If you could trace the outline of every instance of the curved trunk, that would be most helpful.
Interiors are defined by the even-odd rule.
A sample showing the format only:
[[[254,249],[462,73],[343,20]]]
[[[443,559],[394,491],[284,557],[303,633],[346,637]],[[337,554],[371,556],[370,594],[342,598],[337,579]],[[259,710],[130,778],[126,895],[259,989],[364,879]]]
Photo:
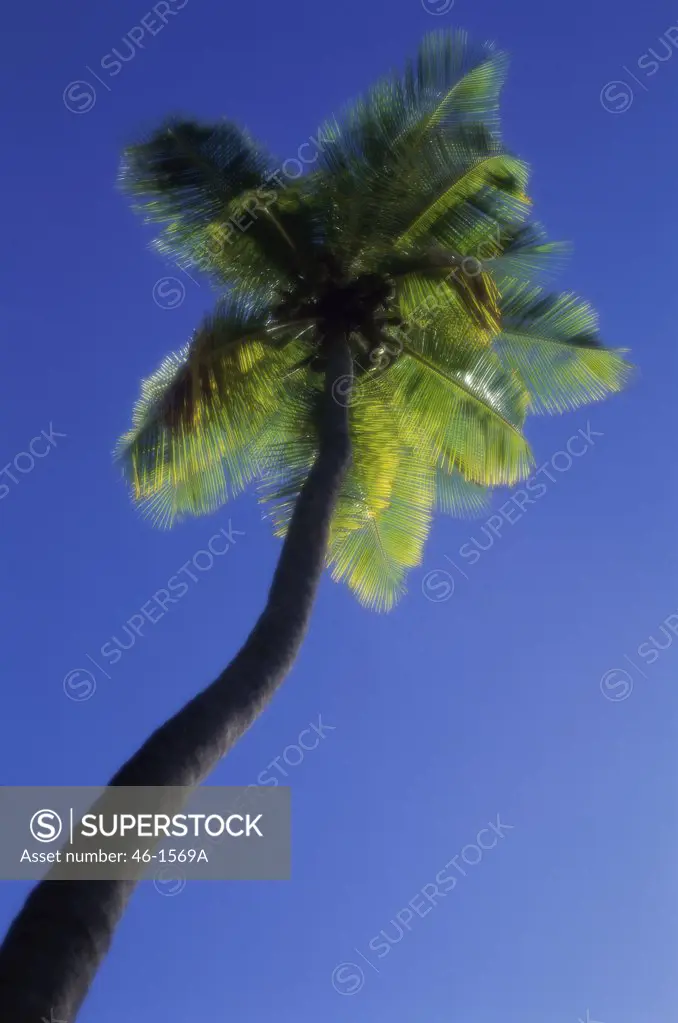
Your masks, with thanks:
[[[253,723],[289,672],[306,632],[317,588],[324,567],[331,518],[350,457],[347,402],[334,400],[336,394],[346,395],[352,380],[352,359],[344,334],[334,339],[327,368],[321,419],[318,457],[298,498],[264,610],[242,648],[221,675],[153,734],[110,781],[110,786],[197,786]],[[32,892],[12,924],[0,951],[0,1016],[9,1023],[40,1023],[40,1019],[73,1021],[110,944],[116,926],[135,887],[135,881],[49,881],[49,874]]]

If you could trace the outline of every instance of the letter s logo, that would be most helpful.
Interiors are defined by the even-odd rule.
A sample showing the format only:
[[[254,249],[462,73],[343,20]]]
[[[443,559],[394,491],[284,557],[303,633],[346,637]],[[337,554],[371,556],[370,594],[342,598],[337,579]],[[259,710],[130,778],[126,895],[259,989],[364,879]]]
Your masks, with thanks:
[[[186,290],[182,281],[175,277],[165,277],[158,280],[153,287],[153,300],[158,307],[165,310],[177,308],[182,304],[185,298]]]
[[[38,841],[43,843],[47,843],[55,841],[61,833],[63,825],[60,817],[56,812],[48,809],[42,809],[33,815],[30,822],[30,831],[33,837]]]

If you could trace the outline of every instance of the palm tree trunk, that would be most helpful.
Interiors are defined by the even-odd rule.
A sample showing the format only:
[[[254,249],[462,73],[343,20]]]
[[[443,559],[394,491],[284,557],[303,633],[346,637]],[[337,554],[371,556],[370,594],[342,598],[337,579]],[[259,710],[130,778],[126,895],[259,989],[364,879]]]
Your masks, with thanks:
[[[286,676],[295,659],[306,632],[325,560],[331,519],[341,484],[351,459],[347,402],[334,400],[337,393],[345,395],[352,379],[352,357],[343,331],[332,340],[319,427],[319,454],[297,501],[264,610],[239,653],[218,678],[166,723],[159,727],[112,779],[110,786],[197,786],[252,724]],[[9,1023],[40,1023],[41,1019],[73,1022],[112,940],[112,936],[136,885],[135,881],[80,881],[52,880],[48,877],[36,886],[13,922],[0,951],[0,1016]]]

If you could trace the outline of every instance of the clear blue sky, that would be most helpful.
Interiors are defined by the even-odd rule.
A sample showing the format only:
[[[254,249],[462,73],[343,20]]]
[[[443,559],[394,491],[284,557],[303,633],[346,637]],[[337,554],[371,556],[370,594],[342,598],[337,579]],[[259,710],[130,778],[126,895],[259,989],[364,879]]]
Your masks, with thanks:
[[[66,434],[31,471],[3,477],[4,688],[0,777],[3,784],[100,784],[163,719],[212,678],[237,649],[262,604],[278,550],[253,498],[241,498],[218,516],[161,533],[140,521],[109,457],[144,375],[169,351],[181,346],[212,300],[208,288],[189,281],[181,306],[163,310],[153,300],[154,283],[171,272],[145,248],[149,237],[114,189],[119,150],[173,111],[242,121],[284,158],[293,157],[325,117],[412,51],[425,31],[457,24],[512,51],[512,72],[504,98],[504,127],[511,146],[532,164],[535,211],[554,237],[572,239],[576,252],[560,283],[595,302],[608,343],[631,348],[640,370],[630,391],[601,406],[528,426],[540,464],[588,424],[603,437],[554,482],[473,566],[458,553],[483,524],[440,519],[405,600],[389,617],[364,612],[345,589],[325,580],[304,654],[272,706],[211,780],[223,784],[252,782],[319,715],[334,730],[289,773],[293,804],[293,880],[288,883],[195,883],[169,898],[147,883],[136,895],[80,1019],[85,1023],[184,1023],[198,1019],[341,1023],[576,1023],[578,1017],[610,1023],[663,1023],[677,1014],[676,760],[678,640],[659,626],[677,608],[675,518],[676,141],[678,54],[659,39],[678,19],[670,4],[579,0],[560,6],[537,0],[458,0],[448,14],[429,14],[418,0],[354,0],[247,4],[192,0],[139,36],[143,48],[114,75],[114,49],[131,54],[121,39],[149,13],[150,1],[35,3],[9,5],[3,23],[4,177],[0,463],[9,464],[42,429]],[[147,600],[228,520],[246,535],[112,666],[96,653]],[[514,828],[450,892],[384,953],[377,935],[397,936],[392,920],[497,814]],[[61,681],[71,669],[91,667],[97,690],[81,703],[67,697]],[[450,570],[457,586],[449,601],[431,602],[421,592],[426,572]],[[332,970],[353,961],[366,973],[362,990],[342,997],[331,985]],[[61,97],[80,78],[96,86],[96,103],[86,113],[70,113]],[[619,666],[636,682],[628,699],[607,699],[600,676]],[[28,889],[5,881],[0,884],[0,925],[9,922]],[[636,651],[652,634],[665,647],[655,659]],[[626,678],[608,676],[607,697],[625,695]],[[66,97],[83,106],[82,85]]]

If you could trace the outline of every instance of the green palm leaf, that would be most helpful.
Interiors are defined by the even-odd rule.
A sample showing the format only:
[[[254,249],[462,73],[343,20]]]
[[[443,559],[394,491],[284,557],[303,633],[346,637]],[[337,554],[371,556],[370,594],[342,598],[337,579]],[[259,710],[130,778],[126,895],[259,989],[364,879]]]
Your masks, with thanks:
[[[530,394],[530,410],[534,412],[553,413],[575,408],[622,390],[630,376],[631,368],[622,351],[605,348],[597,335],[597,317],[589,305],[568,294],[550,295],[537,288],[518,286],[506,290],[502,299],[501,334],[496,343],[497,354],[504,365],[519,374]]]
[[[374,515],[369,515],[359,529],[336,530],[331,538],[329,550],[333,579],[346,581],[363,605],[381,611],[389,610],[405,592],[405,580],[408,570],[421,562],[425,542],[430,529],[434,499],[434,471],[429,462],[412,449],[403,448],[398,463],[398,470],[392,486],[388,504]]]
[[[436,472],[436,510],[456,517],[470,518],[480,516],[490,509],[492,497],[492,492],[489,488],[478,485],[466,480],[460,472],[456,471],[449,473],[439,469]]]
[[[529,446],[522,432],[527,402],[526,391],[517,375],[506,371],[492,349],[482,346],[468,321],[444,307],[424,326],[412,324],[400,337],[404,352],[389,372],[395,403],[405,416],[410,440],[417,445],[426,445],[435,464],[449,472],[456,468],[470,481],[485,486],[511,484],[525,476],[532,462]]]
[[[406,65],[404,77],[414,95],[418,96],[421,107],[428,107],[428,112],[422,119],[427,130],[436,127],[450,128],[460,123],[482,123],[498,127],[498,104],[500,92],[506,79],[508,60],[506,53],[496,51],[492,44],[477,46],[472,45],[466,32],[459,30],[451,32],[433,32],[424,37],[415,60]]]
[[[450,139],[439,139],[422,152],[418,150],[415,162],[419,188],[415,196],[409,196],[401,205],[401,217],[412,219],[394,241],[395,246],[401,247],[427,236],[440,219],[470,198],[493,189],[497,193],[495,203],[503,202],[509,206],[513,197],[522,203],[527,182],[527,168],[524,163],[506,153],[484,130],[467,128]]]
[[[154,244],[159,252],[181,263],[195,266],[222,281],[249,291],[270,289],[271,281],[296,279],[315,268],[315,224],[309,210],[302,207],[295,184],[280,178],[274,160],[244,131],[226,120],[213,127],[176,120],[169,122],[150,139],[126,149],[120,173],[120,187],[135,198],[135,206],[150,221],[164,225]]]
[[[300,338],[282,349],[283,332],[270,330],[267,312],[237,300],[222,303],[181,352],[167,358],[156,372],[142,383],[141,396],[133,412],[133,428],[121,438],[117,453],[137,499],[145,503],[151,515],[166,524],[186,514],[200,514],[216,509],[229,497],[242,491],[259,474],[262,448],[271,415],[284,397],[284,374],[306,349]]]
[[[462,136],[464,131],[487,131],[496,125],[499,92],[505,76],[506,58],[488,46],[473,47],[464,32],[432,34],[424,39],[415,62],[409,63],[403,76],[390,75],[349,107],[339,119],[334,118],[319,131],[324,140],[314,192],[328,211],[333,243],[356,256],[369,245],[392,242],[404,230],[402,200],[416,196],[430,169],[433,151],[431,147]]]

